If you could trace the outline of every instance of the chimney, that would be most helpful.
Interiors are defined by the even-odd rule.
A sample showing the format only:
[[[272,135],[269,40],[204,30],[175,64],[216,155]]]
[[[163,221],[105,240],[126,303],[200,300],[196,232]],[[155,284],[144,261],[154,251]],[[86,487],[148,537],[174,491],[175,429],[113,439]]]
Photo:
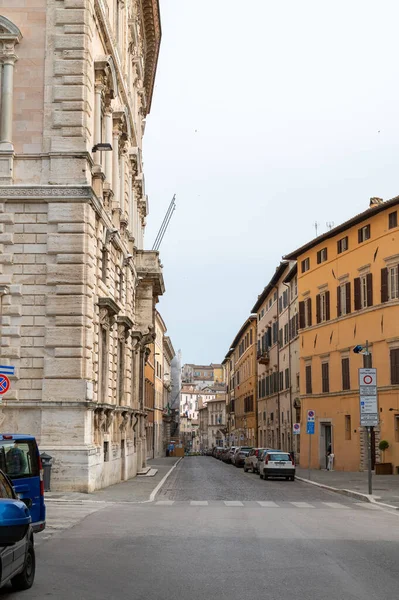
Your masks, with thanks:
[[[383,199],[378,197],[371,197],[370,200],[369,207],[375,207],[384,203]]]

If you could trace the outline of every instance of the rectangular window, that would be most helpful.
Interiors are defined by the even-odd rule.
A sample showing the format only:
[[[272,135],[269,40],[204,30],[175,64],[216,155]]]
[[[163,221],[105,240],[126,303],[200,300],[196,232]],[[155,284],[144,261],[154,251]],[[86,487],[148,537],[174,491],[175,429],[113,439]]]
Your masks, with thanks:
[[[250,329],[249,336],[249,342],[251,346],[253,342],[253,331],[254,330]]]
[[[286,308],[288,305],[288,289],[283,292],[283,308]]]
[[[283,309],[283,300],[282,296],[280,296],[278,305],[279,307],[279,313],[281,313]]]
[[[289,340],[289,325],[288,323],[284,325],[284,344],[287,344]]]
[[[311,365],[307,365],[305,368],[306,391],[307,394],[312,394],[312,370]]]
[[[350,365],[349,358],[344,358],[341,360],[342,370],[342,389],[345,390],[350,390]]]
[[[280,329],[279,332],[279,346],[282,347],[283,345],[283,329]]]
[[[351,416],[349,415],[345,415],[345,440],[351,440]]]
[[[278,339],[278,324],[276,320],[273,324],[272,329],[273,327],[273,344],[277,343]]]
[[[397,227],[398,223],[397,216],[397,211],[393,212],[388,215],[388,221],[389,221],[388,225],[389,229]]]
[[[388,268],[388,296],[389,300],[393,300],[399,298],[399,267],[397,264],[396,266]]]
[[[329,393],[329,363],[325,362],[327,363],[322,363],[322,392],[325,393]]]
[[[347,250],[348,250],[348,236],[345,236],[345,237],[337,241],[337,253],[339,254]]]
[[[323,248],[317,252],[317,264],[327,261],[327,248]]]
[[[354,280],[354,300],[355,310],[368,307],[373,305],[372,273],[367,274]]]
[[[358,242],[361,243],[369,239],[371,234],[370,224],[367,225],[363,227],[358,230]]]
[[[281,372],[279,372],[279,391],[282,391],[284,388],[284,374],[281,370]]]
[[[399,416],[397,413],[394,417],[395,436],[395,442],[399,442]]]
[[[268,396],[270,395],[270,377],[268,376],[266,376],[265,383],[266,381],[265,388],[265,395]]]
[[[301,263],[301,272],[303,273],[307,272],[310,268],[310,258],[305,258]]]
[[[245,413],[252,412],[253,410],[253,396],[249,396],[244,399],[244,411]]]
[[[108,395],[107,384],[108,386],[108,333],[105,327],[100,326],[99,337],[99,375],[98,390],[99,402],[105,402]]]
[[[351,286],[350,281],[341,285],[337,289],[337,316],[343,316],[347,314],[350,314],[351,310]]]
[[[117,402],[119,405],[123,403],[124,389],[124,368],[125,354],[124,350],[125,346],[124,341],[120,340],[118,341],[117,356],[117,394],[118,398]]]
[[[109,460],[109,443],[108,441],[104,441],[103,444],[104,462],[108,462]]]
[[[395,348],[390,350],[390,358],[391,380],[391,384],[394,385],[399,384],[399,348]]]
[[[105,246],[102,248],[101,255],[101,279],[105,284],[106,282],[107,277],[108,261],[108,251]]]
[[[312,324],[312,313],[311,298],[308,298],[304,301],[299,302],[299,328],[301,329],[306,327],[310,327]]]
[[[318,323],[330,320],[330,292],[326,291],[316,296],[316,319],[317,323]]]

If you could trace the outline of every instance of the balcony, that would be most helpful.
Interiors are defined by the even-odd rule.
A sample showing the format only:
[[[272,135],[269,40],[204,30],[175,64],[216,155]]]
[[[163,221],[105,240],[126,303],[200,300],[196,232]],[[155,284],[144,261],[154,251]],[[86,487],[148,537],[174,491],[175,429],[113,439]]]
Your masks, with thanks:
[[[267,350],[262,350],[257,352],[257,360],[260,364],[267,365],[269,364],[270,360],[269,351]]]

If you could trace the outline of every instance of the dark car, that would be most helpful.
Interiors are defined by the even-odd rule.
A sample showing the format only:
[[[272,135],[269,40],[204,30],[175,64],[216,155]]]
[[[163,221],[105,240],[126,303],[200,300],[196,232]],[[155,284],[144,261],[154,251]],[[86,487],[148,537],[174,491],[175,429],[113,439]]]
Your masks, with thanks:
[[[223,452],[224,452],[224,448],[222,447],[217,447],[214,454],[214,457],[220,460]]]
[[[222,453],[221,456],[221,460],[226,463],[230,462],[230,448],[225,448]]]
[[[242,449],[238,451],[235,456],[235,463],[234,463],[237,468],[241,468],[244,467],[245,458],[248,456],[251,449],[247,448],[249,449]]]
[[[32,520],[29,509],[32,503],[31,499],[19,500],[16,495],[8,477],[0,469],[0,588],[10,582],[15,590],[27,590],[33,585],[35,574],[35,559],[33,531],[31,524]]]

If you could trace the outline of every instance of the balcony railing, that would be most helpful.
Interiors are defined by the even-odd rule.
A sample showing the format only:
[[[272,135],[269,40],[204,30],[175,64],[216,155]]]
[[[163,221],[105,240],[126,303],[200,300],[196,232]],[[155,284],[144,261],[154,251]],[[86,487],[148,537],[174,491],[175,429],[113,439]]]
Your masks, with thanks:
[[[270,361],[269,351],[267,350],[262,350],[257,352],[257,361],[261,364],[267,365]]]

